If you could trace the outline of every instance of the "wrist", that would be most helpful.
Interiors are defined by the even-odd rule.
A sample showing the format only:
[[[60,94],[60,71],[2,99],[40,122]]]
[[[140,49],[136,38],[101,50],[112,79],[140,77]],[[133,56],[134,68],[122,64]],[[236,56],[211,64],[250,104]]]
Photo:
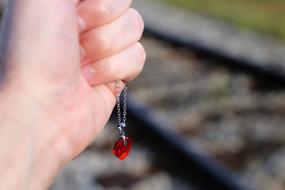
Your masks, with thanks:
[[[49,130],[52,128],[56,129],[56,126],[41,114],[43,110],[34,104],[33,101],[25,96],[21,96],[11,89],[5,89],[0,91],[0,124],[1,128],[0,139],[0,168],[2,172],[2,176],[1,178],[4,183],[0,183],[0,189],[47,189],[53,178],[62,163],[56,153],[55,145],[58,144],[56,138],[56,130]]]

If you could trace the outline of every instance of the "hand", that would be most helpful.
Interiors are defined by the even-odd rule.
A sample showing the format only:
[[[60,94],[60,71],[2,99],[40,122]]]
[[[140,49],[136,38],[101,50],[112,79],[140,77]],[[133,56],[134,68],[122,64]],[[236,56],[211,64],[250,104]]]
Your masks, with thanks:
[[[1,128],[0,141],[0,167],[2,171],[0,189],[43,189],[48,188],[57,170],[84,150],[103,128],[108,120],[115,104],[115,80],[132,81],[141,71],[145,61],[145,52],[142,45],[137,42],[141,37],[143,29],[143,20],[136,10],[129,8],[132,0],[85,0],[81,2],[74,2],[74,0],[10,0],[4,21],[3,54],[0,96],[0,124]]]

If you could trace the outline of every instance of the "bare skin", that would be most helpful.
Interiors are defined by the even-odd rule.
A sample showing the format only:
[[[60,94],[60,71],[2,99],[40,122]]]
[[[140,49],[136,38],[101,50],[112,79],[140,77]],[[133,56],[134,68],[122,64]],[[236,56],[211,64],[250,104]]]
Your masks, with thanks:
[[[48,189],[59,169],[82,152],[96,137],[104,127],[109,118],[115,104],[115,97],[114,80],[131,81],[141,72],[145,61],[145,52],[142,45],[138,43],[143,31],[143,20],[137,11],[129,8],[132,0],[86,0],[82,1],[68,0],[10,0],[4,20],[4,34],[3,41],[0,95],[0,160],[1,178],[0,189],[26,189],[33,190]],[[120,83],[122,89],[124,84]]]

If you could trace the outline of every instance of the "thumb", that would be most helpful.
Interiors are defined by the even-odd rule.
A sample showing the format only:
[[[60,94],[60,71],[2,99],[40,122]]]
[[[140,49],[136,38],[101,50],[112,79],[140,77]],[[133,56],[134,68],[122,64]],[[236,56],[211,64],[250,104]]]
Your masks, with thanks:
[[[5,45],[4,52],[4,61],[12,71],[20,71],[25,74],[31,75],[31,71],[34,74],[43,76],[58,82],[62,80],[74,80],[74,75],[79,73],[80,58],[76,9],[74,0],[10,0],[4,16],[4,41]]]

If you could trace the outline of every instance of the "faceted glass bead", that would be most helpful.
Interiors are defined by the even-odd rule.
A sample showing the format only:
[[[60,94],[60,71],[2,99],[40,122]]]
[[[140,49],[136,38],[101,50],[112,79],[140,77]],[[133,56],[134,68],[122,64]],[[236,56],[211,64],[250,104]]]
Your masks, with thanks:
[[[128,155],[132,145],[132,142],[130,138],[129,137],[125,137],[125,143],[123,137],[120,137],[116,142],[113,147],[113,153],[115,156],[121,160],[124,160]]]

